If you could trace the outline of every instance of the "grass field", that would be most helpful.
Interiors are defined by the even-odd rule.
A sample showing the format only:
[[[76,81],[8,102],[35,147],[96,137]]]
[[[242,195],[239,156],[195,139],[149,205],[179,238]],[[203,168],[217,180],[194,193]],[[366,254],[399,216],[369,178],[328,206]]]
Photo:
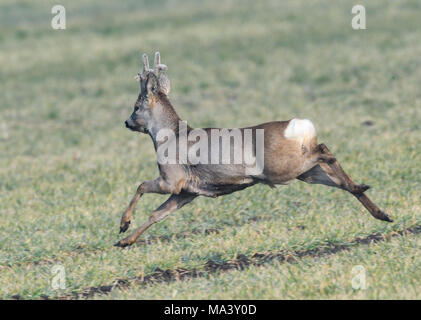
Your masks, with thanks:
[[[250,299],[421,299],[421,24],[421,4],[418,0],[392,1],[377,0],[363,1],[137,1],[61,1],[67,12],[67,30],[53,30],[50,25],[52,1],[23,1],[1,0],[0,8],[0,298],[44,298],[123,299],[241,298]],[[261,185],[217,199],[200,198],[148,230],[139,243],[128,249],[112,247],[122,237],[118,233],[121,214],[140,182],[158,177],[154,149],[149,137],[125,130],[123,123],[132,111],[139,87],[132,77],[141,69],[140,56],[145,51],[151,56],[156,50],[160,51],[172,82],[170,99],[181,117],[194,127],[240,127],[273,120],[285,120],[297,117],[312,119],[317,128],[319,140],[327,145],[355,181],[372,185],[367,195],[396,221],[390,224],[373,219],[357,201],[340,190],[298,182],[272,189]],[[145,195],[138,204],[130,230],[143,223],[167,196]],[[366,6],[367,30],[353,30],[351,8],[358,3]],[[352,289],[353,268],[359,265],[366,269],[366,290]],[[64,266],[66,289],[52,289],[53,266]]]

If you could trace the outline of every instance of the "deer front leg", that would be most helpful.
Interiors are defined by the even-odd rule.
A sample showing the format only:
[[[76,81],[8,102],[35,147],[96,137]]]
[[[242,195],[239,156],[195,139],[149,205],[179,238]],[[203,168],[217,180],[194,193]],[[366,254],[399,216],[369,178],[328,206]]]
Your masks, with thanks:
[[[197,195],[184,193],[177,194],[179,195],[172,194],[167,201],[166,201],[157,209],[153,212],[148,221],[141,226],[137,229],[129,236],[122,240],[121,240],[114,245],[120,247],[125,247],[131,245],[136,242],[137,238],[146,231],[149,227],[155,223],[160,221],[167,217],[168,215],[177,210],[197,197]]]
[[[128,207],[124,212],[121,219],[120,226],[120,233],[126,232],[130,224],[132,215],[134,210],[137,203],[144,193],[159,193],[163,194],[168,193],[162,187],[161,178],[158,179],[146,181],[140,184]]]

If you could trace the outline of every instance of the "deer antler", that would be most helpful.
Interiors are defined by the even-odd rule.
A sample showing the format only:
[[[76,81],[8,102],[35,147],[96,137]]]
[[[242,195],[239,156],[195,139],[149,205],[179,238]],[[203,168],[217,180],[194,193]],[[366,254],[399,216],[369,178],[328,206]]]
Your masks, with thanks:
[[[154,70],[154,74],[158,76],[159,71],[165,71],[167,70],[167,66],[165,64],[161,64],[160,59],[160,53],[158,52],[155,53]]]
[[[143,69],[142,73],[143,75],[150,71],[148,57],[146,53],[145,53],[142,55]]]
[[[143,68],[142,73],[138,73],[134,78],[136,81],[141,81],[141,79],[145,79],[147,73],[151,71],[149,64],[148,57],[146,53],[145,52],[142,56],[142,60]]]
[[[143,65],[143,69],[142,73],[139,73],[133,78],[137,81],[145,80],[148,73],[153,71],[154,74],[157,78],[159,86],[159,90],[167,95],[169,94],[170,90],[170,81],[165,73],[168,67],[164,64],[161,64],[160,53],[156,51],[154,62],[154,70],[150,69],[147,55],[143,53],[142,59]]]

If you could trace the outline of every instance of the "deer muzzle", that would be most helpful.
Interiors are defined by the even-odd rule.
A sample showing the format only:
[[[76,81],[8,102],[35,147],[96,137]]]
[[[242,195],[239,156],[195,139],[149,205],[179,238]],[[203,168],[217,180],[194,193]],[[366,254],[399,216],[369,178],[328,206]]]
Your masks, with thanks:
[[[131,129],[129,130],[134,130],[136,129],[136,125],[135,124],[132,120],[131,118],[130,118],[126,120],[125,123],[126,128]]]

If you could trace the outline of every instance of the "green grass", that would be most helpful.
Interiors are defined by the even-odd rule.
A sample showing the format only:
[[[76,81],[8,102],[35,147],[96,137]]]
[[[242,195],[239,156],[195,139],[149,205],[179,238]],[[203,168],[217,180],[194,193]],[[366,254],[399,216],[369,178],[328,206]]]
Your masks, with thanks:
[[[205,276],[193,280],[151,284],[145,287],[135,282],[127,288],[117,288],[107,295],[97,294],[90,298],[175,298],[293,298],[298,299],[359,298],[420,298],[420,234],[404,235],[374,244],[359,244],[332,255],[316,257],[305,256],[292,263],[275,260],[260,266],[226,272],[207,272],[206,261],[229,261],[241,254],[251,257],[257,252],[295,252],[351,243],[353,239],[374,233],[389,234],[421,223],[421,90],[421,60],[420,5],[418,1],[362,1],[367,13],[367,30],[354,31],[351,27],[353,1],[203,1],[128,1],[123,5],[113,1],[80,1],[61,1],[67,11],[67,29],[58,31],[50,27],[52,1],[2,1],[0,5],[0,79],[1,83],[0,122],[0,298],[39,298],[44,295],[54,298],[127,279],[153,274],[156,269],[202,269]],[[150,138],[125,130],[123,122],[131,112],[138,93],[138,84],[132,78],[141,68],[140,53],[150,54],[159,49],[172,81],[171,100],[181,117],[194,127],[239,127],[268,121],[303,117],[313,119],[320,141],[328,146],[355,181],[372,185],[367,195],[396,220],[391,225],[373,219],[355,199],[338,190],[296,182],[273,190],[265,186],[258,186],[218,199],[200,198],[148,230],[142,238],[168,237],[170,241],[159,241],[125,250],[111,246],[117,241],[120,216],[140,182],[157,177],[156,159]],[[167,197],[146,194],[138,204],[130,230],[141,224]],[[350,271],[357,264],[367,268],[367,290],[352,290]],[[51,268],[62,263],[66,272],[66,290],[53,290]],[[372,126],[363,125],[365,121],[375,122]]]

